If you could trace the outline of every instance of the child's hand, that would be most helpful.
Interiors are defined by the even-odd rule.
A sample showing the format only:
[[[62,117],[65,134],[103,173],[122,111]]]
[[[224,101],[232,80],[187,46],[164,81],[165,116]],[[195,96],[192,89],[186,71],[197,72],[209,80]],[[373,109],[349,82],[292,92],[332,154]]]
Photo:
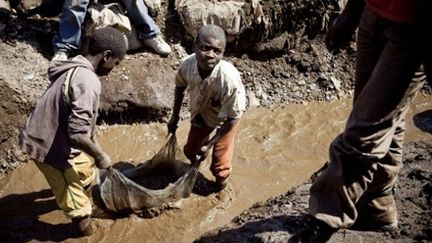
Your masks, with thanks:
[[[109,156],[105,153],[102,152],[101,156],[97,158],[95,158],[95,163],[97,168],[102,169],[108,169],[111,165],[111,160]]]

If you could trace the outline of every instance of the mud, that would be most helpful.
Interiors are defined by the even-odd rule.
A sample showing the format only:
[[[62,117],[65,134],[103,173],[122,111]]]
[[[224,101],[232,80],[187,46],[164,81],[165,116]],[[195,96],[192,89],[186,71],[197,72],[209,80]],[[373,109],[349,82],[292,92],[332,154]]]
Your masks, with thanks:
[[[13,242],[45,241],[90,242],[191,242],[195,240],[211,242],[284,242],[302,223],[302,215],[306,212],[309,181],[302,184],[325,163],[329,143],[343,129],[351,104],[355,49],[354,43],[337,53],[330,53],[325,50],[323,36],[327,24],[336,8],[324,8],[322,1],[300,1],[262,0],[264,9],[271,17],[271,32],[246,30],[237,42],[227,45],[227,58],[240,70],[247,92],[249,110],[246,114],[236,144],[233,173],[228,190],[222,193],[213,193],[213,179],[209,172],[208,163],[200,170],[201,174],[191,197],[144,214],[130,214],[114,215],[95,210],[96,234],[87,238],[80,238],[71,231],[69,221],[57,207],[51,192],[42,175],[32,163],[22,163],[25,159],[16,148],[18,132],[37,99],[48,85],[46,71],[52,54],[51,40],[58,27],[57,15],[61,6],[34,7],[38,0],[27,0],[28,5],[18,8],[9,18],[0,18],[0,241]],[[182,57],[192,52],[192,38],[187,34],[175,12],[174,1],[162,0],[162,10],[155,19],[174,51],[168,58],[161,58],[146,48],[127,55],[126,59],[104,81],[99,140],[117,166],[135,166],[141,161],[151,158],[166,141],[166,125],[160,122],[166,121],[171,104],[174,86],[173,77]],[[431,241],[431,175],[430,155],[431,109],[430,96],[420,95],[410,112],[406,139],[405,166],[397,192],[401,222],[401,228],[395,235],[344,230],[332,237],[332,242],[394,242]],[[178,131],[181,145],[185,143],[189,120],[183,120]],[[172,178],[161,176],[157,182],[144,180],[147,186],[162,187]],[[181,119],[189,119],[184,107]],[[11,5],[17,5],[19,1],[11,1]],[[431,93],[427,86],[423,93]]]
[[[328,243],[353,242],[430,242],[432,238],[431,200],[432,194],[432,180],[431,176],[432,166],[430,162],[432,158],[432,144],[430,140],[411,142],[404,148],[404,167],[401,171],[395,194],[399,216],[399,227],[395,232],[387,233],[367,232],[369,231],[340,230],[331,237]],[[254,205],[233,219],[230,223],[223,227],[208,233],[196,240],[195,242],[281,242],[287,242],[293,234],[303,228],[307,210],[309,190],[313,179],[288,191],[282,195]]]
[[[351,105],[351,99],[345,99],[337,102],[318,102],[280,107],[251,109],[245,114],[237,140],[232,174],[228,189],[220,193],[216,193],[211,190],[213,181],[207,161],[200,170],[201,178],[191,196],[161,209],[157,209],[146,214],[132,214],[96,216],[97,233],[89,238],[79,238],[68,232],[68,221],[56,207],[54,200],[43,177],[31,162],[13,171],[0,185],[0,215],[0,237],[14,242],[41,241],[61,241],[74,242],[84,240],[88,242],[190,242],[200,238],[207,231],[219,228],[230,222],[234,217],[252,206],[252,211],[259,207],[252,205],[266,200],[272,196],[286,193],[289,189],[301,184],[324,164],[329,143],[342,130]],[[105,126],[98,136],[99,141],[114,161],[120,161],[117,166],[130,166],[152,157],[166,142],[166,125],[157,123],[145,124]],[[281,214],[263,222],[260,228],[264,242],[270,242],[280,236],[287,237],[301,222],[300,216],[306,211],[307,189],[305,184],[303,192],[299,189],[293,190],[287,195],[279,197],[290,202],[286,204],[276,203],[269,204],[275,210],[281,210]],[[417,98],[408,117],[407,141],[428,140],[431,136],[415,126],[413,115],[418,120],[424,112],[430,109],[430,96],[421,96]],[[178,130],[179,145],[184,145],[189,127],[188,121],[182,121]],[[273,215],[267,207],[250,214],[256,219]],[[253,227],[244,227],[246,234],[257,235]],[[411,195],[412,200],[427,209],[426,204],[416,200],[417,196]],[[372,234],[371,239],[387,239],[379,234]],[[416,177],[427,176],[427,173],[419,169]],[[286,224],[270,223],[279,218]],[[213,239],[230,239],[222,234]],[[298,215],[294,217],[291,211],[283,211],[293,208]],[[268,225],[278,230],[270,230],[264,225]],[[290,201],[292,196],[296,196],[296,201]],[[288,220],[293,217],[298,221]],[[224,232],[223,228],[217,232]]]

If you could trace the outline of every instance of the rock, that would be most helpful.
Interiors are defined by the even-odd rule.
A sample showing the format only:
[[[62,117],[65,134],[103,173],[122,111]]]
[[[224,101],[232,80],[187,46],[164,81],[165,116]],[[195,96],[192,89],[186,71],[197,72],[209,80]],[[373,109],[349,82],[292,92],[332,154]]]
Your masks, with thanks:
[[[26,13],[29,11],[41,6],[42,5],[44,1],[42,0],[22,0],[18,6],[18,10],[21,12]]]
[[[275,54],[284,50],[290,47],[287,31],[281,35],[277,37],[265,42],[261,42],[257,43],[254,47],[254,51],[258,54]]]
[[[249,102],[249,107],[251,108],[255,107],[259,107],[260,106],[260,102],[259,101],[255,95],[252,91],[248,91],[247,94],[247,95]]]
[[[184,47],[179,44],[176,44],[172,45],[172,50],[173,48],[174,52],[178,57],[183,58],[187,56],[188,54],[185,49]]]
[[[168,112],[172,108],[175,83],[175,72],[170,65],[158,56],[146,53],[146,58],[142,59],[135,59],[123,60],[120,65],[110,73],[107,79],[102,81],[101,110],[100,118],[108,123],[115,122],[150,121],[161,120]],[[137,65],[138,62],[141,68],[129,68]],[[126,72],[126,66],[128,71]]]
[[[306,84],[305,80],[299,80],[298,83],[298,85],[303,86],[307,85]]]
[[[340,81],[333,76],[331,76],[330,79],[335,89],[339,91],[341,87],[341,81]]]
[[[148,9],[150,16],[157,16],[160,11],[161,5],[161,0],[144,0],[145,3]]]
[[[215,24],[220,26],[226,33],[228,42],[230,42],[240,35],[241,31],[255,22],[257,23],[262,22],[260,18],[262,15],[261,5],[256,0],[250,1],[226,1],[222,2],[218,1],[202,0],[182,0],[180,1],[175,1],[175,8],[185,28],[190,35],[195,38],[200,27],[206,24]],[[245,11],[245,9],[252,9],[252,11]]]
[[[23,80],[21,81],[25,82],[29,82],[33,80],[35,76],[33,73],[28,73],[30,74],[27,74],[23,76]]]

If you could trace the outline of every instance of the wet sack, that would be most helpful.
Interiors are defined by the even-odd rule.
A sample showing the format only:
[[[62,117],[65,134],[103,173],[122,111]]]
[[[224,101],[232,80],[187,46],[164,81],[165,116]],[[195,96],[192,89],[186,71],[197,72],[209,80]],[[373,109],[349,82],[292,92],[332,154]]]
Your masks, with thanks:
[[[99,178],[100,182],[100,195],[106,207],[110,210],[116,212],[131,210],[137,213],[147,209],[157,207],[189,196],[194,186],[198,173],[200,162],[199,160],[191,165],[183,163],[179,158],[183,157],[175,136],[171,135],[166,143],[153,158],[143,163],[132,169],[122,172],[114,168],[110,168],[107,173]],[[162,189],[149,189],[137,182],[160,172],[179,178]]]

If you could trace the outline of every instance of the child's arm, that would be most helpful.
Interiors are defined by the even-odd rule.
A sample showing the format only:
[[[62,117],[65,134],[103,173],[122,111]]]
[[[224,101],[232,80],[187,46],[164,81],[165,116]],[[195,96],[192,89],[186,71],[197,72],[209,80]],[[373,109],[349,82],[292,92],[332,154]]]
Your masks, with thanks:
[[[72,143],[74,147],[83,151],[89,155],[94,158],[96,166],[101,169],[105,169],[111,166],[111,162],[110,158],[102,149],[98,144],[93,142],[91,138],[86,134],[78,133],[76,133],[69,136]]]
[[[178,126],[177,125],[179,121],[179,116],[181,108],[183,102],[184,94],[186,88],[184,87],[182,87],[176,86],[175,91],[175,96],[174,101],[173,110],[170,121],[168,123],[168,132],[172,134],[175,134]]]

